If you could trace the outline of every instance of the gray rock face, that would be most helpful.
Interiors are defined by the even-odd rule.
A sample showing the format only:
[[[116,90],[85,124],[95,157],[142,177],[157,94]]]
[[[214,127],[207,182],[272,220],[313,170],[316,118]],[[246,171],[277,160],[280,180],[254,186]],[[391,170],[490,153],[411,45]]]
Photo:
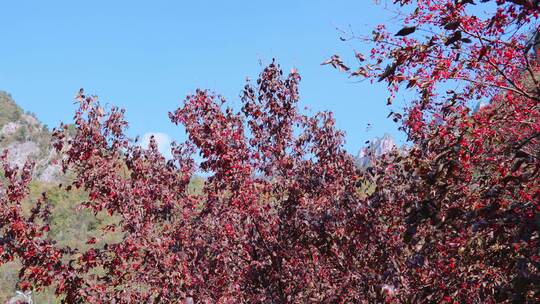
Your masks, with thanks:
[[[24,166],[25,162],[29,159],[34,157],[38,157],[40,150],[38,144],[32,141],[18,142],[19,141],[11,143],[7,146],[8,154],[8,160],[10,164],[20,167]]]
[[[24,112],[13,100],[9,94],[0,91],[0,153],[8,150],[8,160],[11,165],[21,168],[29,160],[35,162],[34,173],[36,179],[45,182],[54,182],[59,180],[61,173],[61,166],[54,161],[59,158],[50,146],[51,135],[43,125],[32,115]]]
[[[473,113],[475,113],[479,111],[487,105],[487,103],[483,101],[481,101],[477,103],[473,109]]]
[[[4,303],[9,304],[33,304],[32,295],[32,291],[26,291],[24,292],[20,291],[16,291],[16,295],[11,298],[6,302]]]
[[[391,151],[392,149],[397,148],[395,141],[389,134],[385,134],[382,138],[376,138],[373,140],[371,140],[367,147],[361,149],[356,157],[356,161],[358,166],[364,168],[369,166],[374,163],[375,160],[385,154]]]
[[[3,126],[1,130],[0,128],[0,135],[8,136],[12,135],[20,128],[20,124],[19,124],[15,122],[9,122]]]
[[[39,174],[38,172],[37,179],[43,182],[52,183],[58,181],[62,174],[62,167],[59,161],[57,162],[53,161],[59,159],[59,156],[55,152],[51,150],[46,158],[41,160],[37,165]]]

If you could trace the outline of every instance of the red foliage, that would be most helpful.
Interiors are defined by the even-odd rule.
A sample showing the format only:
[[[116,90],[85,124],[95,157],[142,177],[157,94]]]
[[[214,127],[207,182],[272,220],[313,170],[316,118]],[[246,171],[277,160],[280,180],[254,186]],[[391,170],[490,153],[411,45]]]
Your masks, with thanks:
[[[97,101],[81,92],[77,98],[81,106],[75,116],[76,133],[69,138],[63,128],[54,132],[54,146],[64,156],[61,164],[75,175],[72,186],[86,190],[90,197],[82,206],[96,212],[104,210],[119,218],[119,223],[103,229],[123,232],[121,242],[97,247],[96,239],[89,239],[90,249],[83,251],[60,247],[46,237],[48,208],[45,194],[29,215],[20,210],[31,175],[30,163],[19,172],[4,164],[5,180],[0,198],[0,264],[18,257],[22,264],[20,289],[40,288],[54,284],[67,303],[173,303],[192,297],[196,303],[291,302],[357,303],[362,302],[430,302],[453,303],[534,302],[540,300],[540,262],[538,241],[540,230],[540,140],[538,66],[523,30],[533,30],[539,14],[538,1],[498,1],[493,13],[480,18],[467,12],[472,1],[402,0],[401,5],[414,4],[415,10],[405,17],[406,26],[395,39],[380,26],[373,36],[375,46],[369,58],[356,55],[363,66],[351,74],[387,82],[393,95],[404,85],[418,94],[404,114],[403,128],[414,146],[406,153],[390,153],[366,171],[356,170],[353,160],[343,148],[343,133],[335,129],[331,112],[308,117],[297,111],[299,75],[294,71],[285,77],[274,62],[260,74],[256,86],[248,83],[243,90],[241,111],[233,111],[220,97],[203,90],[187,97],[181,107],[168,115],[173,123],[185,125],[189,138],[185,144],[173,145],[173,160],[163,159],[153,139],[146,150],[132,143],[124,134],[123,111],[116,108],[106,112]],[[187,187],[196,169],[193,156],[198,151],[203,158],[200,168],[210,174],[201,193],[190,192]],[[490,103],[472,115],[466,103],[478,98]],[[337,55],[327,62],[343,71],[350,71]],[[376,187],[367,195],[357,190],[362,183]],[[457,88],[446,91],[451,83]]]
[[[413,145],[406,155],[390,155],[366,174],[378,188],[369,200],[378,206],[371,210],[381,222],[380,236],[387,235],[379,245],[384,249],[378,271],[384,282],[396,288],[395,297],[396,302],[444,302],[475,303],[510,302],[519,303],[540,301],[539,235],[540,231],[540,153],[540,67],[537,58],[540,40],[538,21],[540,10],[538,1],[493,1],[401,0],[400,5],[416,8],[410,13],[402,16],[405,27],[395,35],[388,33],[382,25],[367,39],[375,44],[368,61],[361,60],[359,69],[367,73],[351,72],[352,76],[387,82],[392,96],[403,90],[412,90],[413,97],[403,116],[403,127]],[[488,104],[472,114],[470,106],[475,100]],[[483,13],[479,15],[471,14],[474,3]]]

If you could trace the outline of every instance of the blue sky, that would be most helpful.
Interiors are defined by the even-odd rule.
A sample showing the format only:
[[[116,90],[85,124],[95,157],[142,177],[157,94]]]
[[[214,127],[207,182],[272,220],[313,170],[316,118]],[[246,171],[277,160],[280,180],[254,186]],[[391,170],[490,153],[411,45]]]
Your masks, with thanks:
[[[102,101],[125,108],[130,125],[129,134],[133,136],[156,131],[178,140],[185,139],[184,131],[168,122],[167,113],[177,107],[185,96],[198,88],[207,88],[223,95],[234,104],[239,105],[238,96],[247,76],[254,79],[261,69],[260,62],[267,64],[275,57],[286,72],[296,66],[303,78],[301,85],[302,106],[309,106],[313,111],[328,110],[334,112],[338,127],[347,133],[346,149],[355,154],[366,140],[388,132],[401,139],[396,130],[397,126],[385,117],[391,109],[385,105],[386,93],[384,86],[353,82],[344,75],[320,63],[335,53],[352,56],[354,50],[368,50],[359,42],[341,42],[337,28],[354,30],[358,34],[370,33],[373,26],[382,22],[392,25],[389,13],[369,0],[342,1],[42,1],[1,1],[0,35],[2,42],[0,49],[0,90],[8,91],[24,109],[36,113],[40,120],[52,127],[71,120],[74,109],[72,98],[81,86],[88,92],[99,95]],[[366,131],[369,122],[373,127]]]

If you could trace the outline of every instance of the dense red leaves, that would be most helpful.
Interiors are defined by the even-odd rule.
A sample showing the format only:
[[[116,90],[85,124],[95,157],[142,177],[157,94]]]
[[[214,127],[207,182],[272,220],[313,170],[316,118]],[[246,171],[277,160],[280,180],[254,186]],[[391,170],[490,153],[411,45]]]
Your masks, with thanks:
[[[398,302],[441,302],[478,303],[509,302],[519,303],[540,301],[540,267],[538,263],[540,228],[540,160],[540,105],[538,46],[538,19],[540,10],[538,1],[473,1],[419,0],[415,1],[395,1],[413,7],[412,13],[403,15],[405,37],[395,37],[380,26],[369,40],[375,44],[369,60],[363,61],[360,69],[371,72],[363,77],[388,82],[392,97],[404,90],[412,90],[414,94],[406,93],[409,104],[404,114],[403,127],[412,143],[411,149],[402,155],[389,155],[364,175],[377,187],[369,199],[375,216],[371,223],[379,227],[381,254],[386,265],[381,264],[379,270],[387,272],[385,283],[395,288],[394,300]],[[469,109],[480,101],[487,104],[474,113]],[[415,25],[414,34],[407,26]]]
[[[540,226],[540,118],[538,65],[526,31],[537,31],[538,1],[480,1],[493,9],[480,17],[470,13],[471,1],[423,0],[396,1],[417,9],[404,17],[406,27],[396,36],[379,27],[372,38],[375,46],[369,57],[356,54],[362,66],[351,74],[388,82],[391,96],[403,89],[412,89],[416,94],[401,119],[412,145],[407,151],[389,153],[367,170],[357,170],[350,155],[343,148],[343,133],[335,129],[331,113],[319,113],[310,118],[297,111],[299,76],[295,70],[285,77],[274,62],[263,70],[255,84],[248,83],[243,90],[241,111],[233,111],[222,98],[202,89],[187,97],[179,108],[169,114],[172,123],[184,125],[188,135],[187,143],[173,146],[173,159],[165,160],[153,139],[146,150],[126,138],[123,111],[115,108],[106,112],[94,98],[79,93],[74,133],[66,126],[54,132],[54,146],[62,156],[63,167],[74,176],[72,186],[86,190],[89,199],[81,206],[95,212],[106,211],[119,221],[104,228],[102,233],[121,232],[120,242],[104,245],[93,238],[87,240],[88,249],[61,248],[46,237],[48,208],[45,194],[28,215],[20,210],[31,175],[31,164],[18,171],[5,165],[0,204],[0,264],[18,258],[23,264],[19,288],[26,289],[53,285],[67,303],[176,303],[191,298],[197,303],[308,303],[371,303],[375,302],[422,303],[451,303],[536,302],[540,300],[540,259],[538,249]],[[190,191],[188,185],[195,171],[194,153],[202,155],[201,169],[209,175],[201,191]],[[488,105],[471,114],[470,102],[479,99]],[[347,72],[338,56],[327,62]]]
[[[153,140],[147,150],[132,144],[122,133],[126,125],[121,111],[115,108],[106,113],[94,98],[79,95],[80,108],[75,117],[75,133],[66,128],[55,132],[55,146],[63,156],[63,166],[74,175],[73,186],[86,190],[90,199],[81,205],[95,212],[104,210],[120,219],[118,224],[107,227],[104,232],[114,230],[123,233],[119,243],[98,246],[95,238],[88,239],[89,250],[62,249],[41,235],[28,236],[38,218],[14,220],[20,215],[6,215],[6,222],[14,222],[9,228],[20,240],[39,245],[44,257],[38,262],[27,266],[28,253],[12,240],[0,248],[4,250],[18,249],[11,255],[25,261],[24,271],[35,289],[55,283],[58,294],[64,295],[67,302],[175,302],[190,297],[196,301],[206,303],[334,301],[361,298],[368,288],[359,258],[364,246],[361,236],[367,235],[362,202],[356,192],[357,177],[352,157],[343,149],[343,134],[335,129],[331,113],[320,113],[313,117],[302,116],[297,109],[299,76],[295,71],[285,78],[277,65],[271,64],[261,74],[255,86],[247,83],[242,96],[243,105],[240,113],[224,107],[225,101],[204,90],[187,97],[181,108],[169,114],[171,121],[185,126],[189,139],[185,144],[173,146],[173,160],[164,160]],[[200,168],[210,174],[201,193],[191,193],[187,187],[194,171],[193,154],[196,150],[203,158]],[[5,185],[16,190],[4,204],[6,212],[24,198],[28,173],[19,181],[7,170],[14,177]],[[44,276],[44,269],[51,268],[51,276]],[[50,266],[53,256],[60,254],[54,265]]]

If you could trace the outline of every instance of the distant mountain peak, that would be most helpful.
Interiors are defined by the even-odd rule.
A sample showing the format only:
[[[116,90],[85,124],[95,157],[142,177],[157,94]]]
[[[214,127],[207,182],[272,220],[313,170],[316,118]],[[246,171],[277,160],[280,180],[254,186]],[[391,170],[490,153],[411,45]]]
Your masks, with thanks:
[[[356,158],[356,162],[359,167],[367,167],[372,164],[373,164],[376,159],[389,152],[393,149],[397,147],[394,138],[390,134],[386,133],[381,137],[377,137],[369,141],[368,145],[360,150]]]

